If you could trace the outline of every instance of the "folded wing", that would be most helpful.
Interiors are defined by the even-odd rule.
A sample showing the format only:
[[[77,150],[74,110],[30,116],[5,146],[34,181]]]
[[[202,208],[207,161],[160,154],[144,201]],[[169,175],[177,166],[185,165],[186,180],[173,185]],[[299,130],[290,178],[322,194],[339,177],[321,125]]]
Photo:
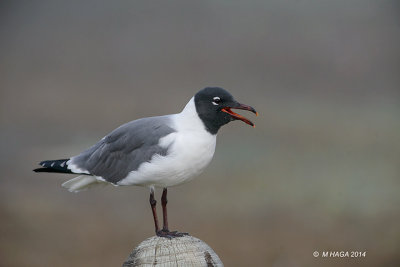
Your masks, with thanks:
[[[167,116],[160,116],[140,119],[125,124],[116,129],[93,146],[79,155],[71,158],[67,165],[72,171],[79,170],[103,178],[104,180],[115,184],[126,177],[132,171],[137,170],[142,163],[149,162],[154,155],[158,155],[165,156],[168,152],[168,147],[159,146],[159,139],[175,131],[171,126],[171,119]]]

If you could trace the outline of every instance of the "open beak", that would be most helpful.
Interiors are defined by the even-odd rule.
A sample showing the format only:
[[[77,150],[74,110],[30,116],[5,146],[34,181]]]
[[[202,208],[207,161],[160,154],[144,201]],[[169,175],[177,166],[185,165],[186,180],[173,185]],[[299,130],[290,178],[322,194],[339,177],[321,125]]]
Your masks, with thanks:
[[[240,120],[241,120],[247,124],[252,126],[255,127],[254,123],[251,122],[251,121],[244,117],[232,111],[231,109],[237,109],[246,110],[252,112],[258,116],[258,114],[254,108],[250,106],[243,104],[238,103],[234,106],[230,107],[225,107],[220,110],[226,113],[227,113],[235,119]]]

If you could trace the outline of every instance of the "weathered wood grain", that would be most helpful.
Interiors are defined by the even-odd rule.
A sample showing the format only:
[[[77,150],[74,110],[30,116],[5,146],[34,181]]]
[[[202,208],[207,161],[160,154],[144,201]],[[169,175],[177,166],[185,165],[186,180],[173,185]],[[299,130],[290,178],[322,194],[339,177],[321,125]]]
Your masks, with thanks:
[[[142,267],[149,266],[162,266],[166,267],[179,266],[205,266],[209,267],[214,266],[223,266],[222,262],[216,253],[204,242],[197,238],[190,236],[179,237],[171,239],[155,236],[150,238],[149,238],[142,242],[132,251],[127,260],[123,263],[123,267],[129,267],[138,266]]]

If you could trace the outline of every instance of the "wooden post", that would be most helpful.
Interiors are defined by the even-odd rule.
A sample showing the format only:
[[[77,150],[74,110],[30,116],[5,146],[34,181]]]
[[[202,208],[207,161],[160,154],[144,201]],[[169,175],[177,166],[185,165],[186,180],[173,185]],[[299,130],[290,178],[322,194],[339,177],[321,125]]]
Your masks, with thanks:
[[[216,253],[204,242],[199,239],[188,235],[189,236],[178,237],[170,239],[163,237],[153,236],[140,243],[132,252],[123,264],[123,267],[143,266],[205,266],[209,267],[214,266],[223,266],[222,262]]]

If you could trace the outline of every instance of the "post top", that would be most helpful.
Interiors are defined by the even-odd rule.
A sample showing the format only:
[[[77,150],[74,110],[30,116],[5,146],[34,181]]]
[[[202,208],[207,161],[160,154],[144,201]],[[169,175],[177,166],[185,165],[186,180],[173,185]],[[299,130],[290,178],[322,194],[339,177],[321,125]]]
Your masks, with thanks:
[[[145,266],[205,266],[209,267],[214,266],[223,266],[222,262],[216,253],[206,243],[199,239],[191,236],[178,237],[170,239],[163,237],[153,236],[140,243],[132,252],[124,263],[122,267]]]

